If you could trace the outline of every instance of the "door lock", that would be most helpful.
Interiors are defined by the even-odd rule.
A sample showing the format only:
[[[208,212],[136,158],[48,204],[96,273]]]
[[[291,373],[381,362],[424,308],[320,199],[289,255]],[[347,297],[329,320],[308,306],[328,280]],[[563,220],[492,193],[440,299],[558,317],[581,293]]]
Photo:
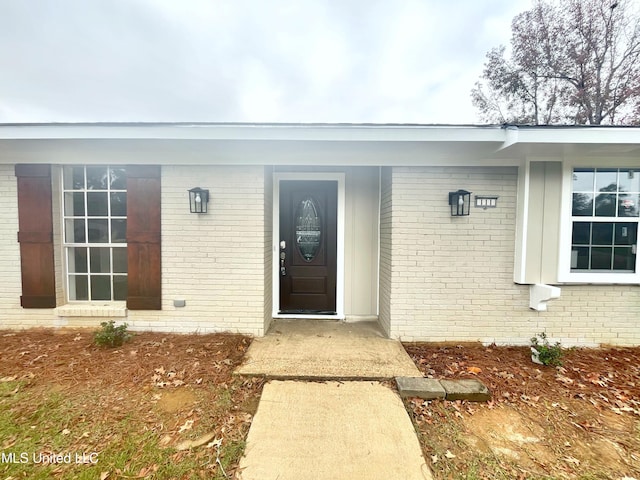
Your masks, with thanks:
[[[285,264],[286,254],[285,250],[286,246],[286,242],[281,240],[280,245],[280,250],[281,248],[280,257],[280,272],[281,276],[286,276],[286,269]]]

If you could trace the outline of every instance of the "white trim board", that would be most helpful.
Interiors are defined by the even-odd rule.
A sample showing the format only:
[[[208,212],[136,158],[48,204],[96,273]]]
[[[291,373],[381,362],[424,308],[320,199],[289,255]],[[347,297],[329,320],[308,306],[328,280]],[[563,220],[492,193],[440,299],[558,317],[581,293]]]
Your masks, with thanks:
[[[345,172],[273,172],[273,209],[272,270],[272,318],[292,318],[345,319],[345,191]],[[281,180],[337,181],[338,186],[337,199],[337,236],[336,301],[336,315],[292,315],[279,313],[279,288],[280,284],[279,277],[279,234],[280,230],[279,219],[279,188]]]

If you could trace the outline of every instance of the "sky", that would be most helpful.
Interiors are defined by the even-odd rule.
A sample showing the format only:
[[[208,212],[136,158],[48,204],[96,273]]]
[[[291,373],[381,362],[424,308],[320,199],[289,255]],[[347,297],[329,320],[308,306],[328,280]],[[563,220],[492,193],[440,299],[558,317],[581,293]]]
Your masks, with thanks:
[[[469,93],[482,73],[486,53],[493,47],[509,44],[511,18],[532,6],[531,0],[0,0],[0,123],[67,122],[206,122],[470,124],[481,123]]]

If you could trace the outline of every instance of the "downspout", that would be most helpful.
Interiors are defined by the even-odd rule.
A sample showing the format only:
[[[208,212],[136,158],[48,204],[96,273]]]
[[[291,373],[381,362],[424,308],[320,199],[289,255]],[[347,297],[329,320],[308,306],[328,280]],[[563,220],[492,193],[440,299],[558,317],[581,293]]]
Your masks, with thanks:
[[[505,124],[501,127],[505,130],[505,139],[503,143],[494,153],[496,153],[506,149],[519,142],[519,130],[517,125]]]

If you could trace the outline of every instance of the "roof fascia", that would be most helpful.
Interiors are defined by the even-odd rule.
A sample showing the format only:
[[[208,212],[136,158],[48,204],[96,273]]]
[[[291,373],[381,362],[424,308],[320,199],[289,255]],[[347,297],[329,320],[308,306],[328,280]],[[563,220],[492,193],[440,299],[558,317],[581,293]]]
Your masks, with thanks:
[[[544,143],[569,144],[640,144],[640,128],[628,127],[594,127],[539,128],[519,128],[517,143],[528,144]]]
[[[254,124],[129,124],[125,125],[111,124],[32,124],[28,125],[0,125],[0,139],[10,140],[131,139],[218,140],[266,140],[364,141],[382,141],[401,142],[405,141],[434,142],[491,142],[502,143],[505,139],[504,130],[500,127],[456,126],[370,125],[278,125]]]

